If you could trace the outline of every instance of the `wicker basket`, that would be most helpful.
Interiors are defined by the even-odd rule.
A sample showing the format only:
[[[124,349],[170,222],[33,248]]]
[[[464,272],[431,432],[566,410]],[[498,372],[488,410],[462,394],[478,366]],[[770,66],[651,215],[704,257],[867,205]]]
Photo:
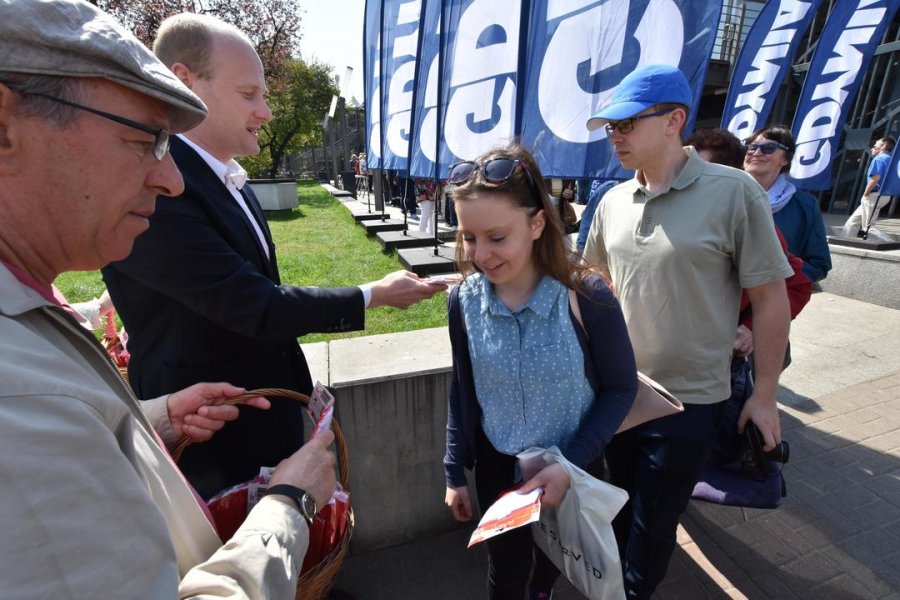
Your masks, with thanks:
[[[348,512],[348,523],[343,537],[336,547],[312,569],[300,576],[295,600],[325,600],[340,571],[349,549],[349,545],[354,526],[354,518],[352,506]],[[349,460],[345,439],[337,419],[333,419],[332,424],[337,452],[339,482],[344,489],[349,492]],[[229,399],[226,404],[237,404],[247,399],[258,396],[286,398],[295,400],[306,406],[310,400],[308,396],[289,390],[274,388],[264,388],[247,392]],[[172,453],[173,459],[177,462],[184,451],[193,441],[184,436],[178,443]]]

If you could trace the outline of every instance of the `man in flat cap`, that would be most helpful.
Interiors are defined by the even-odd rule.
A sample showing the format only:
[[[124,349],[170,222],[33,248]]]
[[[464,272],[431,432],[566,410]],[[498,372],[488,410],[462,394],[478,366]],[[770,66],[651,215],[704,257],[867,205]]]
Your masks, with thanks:
[[[146,230],[158,195],[178,196],[183,190],[182,178],[168,153],[169,135],[196,125],[205,117],[206,107],[139,42],[106,14],[79,0],[0,0],[0,474],[0,579],[3,597],[77,598],[292,597],[308,540],[307,520],[293,500],[303,488],[322,506],[336,486],[328,431],[279,465],[272,482],[289,486],[261,500],[227,546],[223,546],[204,510],[165,450],[183,434],[202,441],[238,413],[223,401],[244,391],[228,384],[201,384],[140,404],[96,341],[71,315],[51,284],[62,271],[95,269],[129,254],[135,237]],[[269,405],[263,398],[248,401],[260,409]]]
[[[209,108],[209,116],[197,127],[172,139],[172,155],[185,180],[185,191],[176,198],[160,198],[148,232],[137,239],[132,255],[103,269],[104,280],[129,335],[129,378],[139,398],[150,398],[199,381],[227,379],[246,388],[279,387],[311,394],[312,376],[296,337],[312,332],[337,332],[363,329],[366,308],[388,305],[404,308],[445,289],[401,270],[369,285],[338,288],[298,287],[281,283],[274,245],[263,212],[235,158],[259,153],[258,131],[272,116],[265,99],[266,85],[262,64],[250,40],[238,29],[211,16],[187,13],[170,17],[161,24],[154,46],[155,53]],[[273,397],[270,411],[249,413],[227,426],[209,443],[188,448],[179,464],[191,482],[205,498],[256,475],[260,467],[274,465],[302,445],[304,410],[297,402]]]
[[[588,121],[588,129],[604,128],[624,168],[637,170],[634,178],[608,191],[594,216],[583,256],[609,274],[622,306],[639,369],[666,387],[686,405],[683,413],[646,423],[616,436],[605,450],[612,482],[628,491],[630,499],[614,522],[628,598],[649,598],[665,574],[674,547],[677,524],[712,449],[721,410],[730,393],[730,362],[742,287],[748,290],[753,309],[756,386],[739,419],[741,429],[753,421],[764,436],[766,449],[772,449],[781,437],[776,395],[789,327],[789,312],[784,280],[793,273],[776,237],[767,197],[761,187],[740,170],[705,162],[692,147],[682,147],[681,138],[693,98],[687,79],[676,67],[650,64],[627,75],[613,93],[610,102]]]

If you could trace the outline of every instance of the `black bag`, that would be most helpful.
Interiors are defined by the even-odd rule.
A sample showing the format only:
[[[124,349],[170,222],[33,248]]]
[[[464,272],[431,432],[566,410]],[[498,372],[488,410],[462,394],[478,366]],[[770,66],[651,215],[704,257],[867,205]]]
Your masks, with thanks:
[[[692,498],[717,504],[767,509],[778,507],[786,494],[786,486],[782,470],[789,457],[789,445],[785,441],[768,453],[764,453],[762,435],[753,423],[747,425],[743,434],[737,434],[737,422],[744,405],[753,392],[753,386],[750,361],[737,358],[732,364],[732,395],[726,402],[716,445],[703,473],[693,491]]]

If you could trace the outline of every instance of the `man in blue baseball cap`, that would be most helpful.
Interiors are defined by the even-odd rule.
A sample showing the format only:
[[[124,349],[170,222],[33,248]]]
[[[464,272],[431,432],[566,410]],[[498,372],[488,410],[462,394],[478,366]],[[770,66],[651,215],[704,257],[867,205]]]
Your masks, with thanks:
[[[789,328],[789,311],[784,280],[792,272],[776,237],[765,191],[741,170],[705,162],[692,147],[682,147],[682,134],[694,99],[688,80],[676,67],[650,64],[633,72],[622,80],[610,99],[587,123],[589,130],[604,127],[623,167],[636,170],[635,177],[608,191],[594,216],[583,256],[611,277],[625,316],[639,369],[666,387],[686,405],[683,413],[646,423],[616,436],[605,450],[612,482],[628,491],[630,499],[614,523],[621,554],[627,598],[649,598],[665,574],[674,547],[677,524],[710,453],[724,400],[730,396],[729,369],[742,287],[747,289],[753,306],[756,388],[738,420],[742,429],[751,421],[761,430],[768,451],[781,439],[776,393]]]

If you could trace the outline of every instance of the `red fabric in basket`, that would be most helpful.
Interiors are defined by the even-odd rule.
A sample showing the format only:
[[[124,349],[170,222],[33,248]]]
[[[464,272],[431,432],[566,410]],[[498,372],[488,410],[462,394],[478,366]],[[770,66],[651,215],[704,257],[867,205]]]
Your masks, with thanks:
[[[207,504],[215,523],[216,528],[221,539],[227,542],[235,533],[247,516],[248,494],[249,483],[243,483],[221,492],[211,499]]]

